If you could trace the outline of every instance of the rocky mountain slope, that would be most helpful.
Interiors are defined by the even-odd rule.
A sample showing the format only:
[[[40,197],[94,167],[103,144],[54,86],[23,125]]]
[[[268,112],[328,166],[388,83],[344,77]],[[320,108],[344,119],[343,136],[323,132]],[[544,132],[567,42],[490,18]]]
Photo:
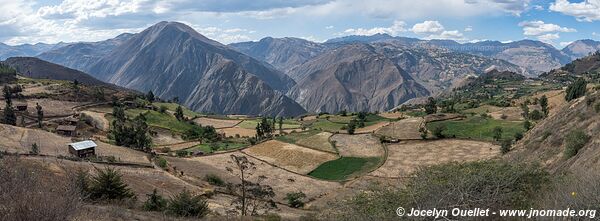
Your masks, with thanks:
[[[303,113],[304,109],[292,100],[284,96],[282,92],[293,85],[294,81],[282,73],[247,56],[232,50],[228,47],[203,36],[184,24],[173,22],[161,22],[135,35],[112,50],[91,66],[87,68],[92,75],[104,81],[141,91],[147,91],[151,90],[160,97],[168,99],[176,97],[185,105],[196,111],[226,114],[278,115],[293,116]]]
[[[63,80],[72,81],[76,80],[80,83],[90,85],[109,85],[83,72],[52,63],[33,57],[12,57],[3,62],[3,63],[13,68],[22,75],[26,77],[38,79],[44,79]]]
[[[10,57],[25,56],[35,56],[41,53],[68,45],[68,43],[64,43],[60,42],[62,43],[52,44],[39,43],[35,44],[27,44],[17,45],[13,46],[0,43],[0,61]]]
[[[367,44],[353,44],[328,51],[293,69],[290,73],[299,83],[289,91],[288,95],[299,103],[309,111],[314,112],[337,112],[342,110],[355,111],[383,111],[388,110],[412,98],[429,95],[428,91],[414,80],[409,74],[391,60],[376,51],[374,47]]]
[[[590,55],[590,54],[600,50],[600,42],[588,39],[583,39],[585,40],[581,40],[575,41],[571,43],[561,50],[561,51],[571,57],[571,59],[575,59],[584,57]]]
[[[82,71],[88,71],[87,67],[89,67],[112,50],[133,36],[133,34],[125,33],[112,39],[96,42],[84,42],[74,43],[66,46],[53,49],[37,55],[38,58]]]
[[[245,42],[230,44],[230,46],[241,52],[259,60],[264,61],[274,66],[279,70],[286,72],[323,52],[327,48],[324,45],[298,38],[274,38],[268,37],[256,42]]]

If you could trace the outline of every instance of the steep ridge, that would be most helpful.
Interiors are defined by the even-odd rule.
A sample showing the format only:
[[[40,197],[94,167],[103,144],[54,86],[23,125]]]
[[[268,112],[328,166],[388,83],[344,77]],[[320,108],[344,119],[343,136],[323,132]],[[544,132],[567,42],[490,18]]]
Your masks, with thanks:
[[[42,79],[65,80],[72,81],[76,80],[80,83],[90,85],[110,85],[97,79],[96,79],[89,75],[80,71],[72,69],[56,64],[45,61],[37,58],[31,57],[12,57],[7,59],[4,63],[10,66],[16,70],[22,75],[26,77],[38,79]]]

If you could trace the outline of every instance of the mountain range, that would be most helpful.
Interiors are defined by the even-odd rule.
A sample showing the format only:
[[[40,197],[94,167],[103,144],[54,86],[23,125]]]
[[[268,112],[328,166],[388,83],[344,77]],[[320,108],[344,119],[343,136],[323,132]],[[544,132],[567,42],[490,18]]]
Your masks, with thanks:
[[[160,22],[137,34],[122,34],[112,39],[96,42],[62,43],[55,45],[39,45],[37,49],[15,53],[21,47],[13,46],[9,49],[0,48],[0,55],[22,54],[32,56],[84,72],[99,80],[144,92],[152,90],[156,95],[164,99],[179,98],[182,104],[196,111],[226,114],[235,114],[294,116],[307,112],[370,111],[382,111],[391,109],[411,99],[444,93],[469,76],[477,76],[493,69],[516,72],[526,76],[533,77],[561,66],[599,49],[600,43],[590,40],[577,41],[560,50],[539,41],[525,40],[507,43],[488,41],[472,43],[460,43],[449,40],[425,40],[380,34],[369,36],[347,36],[318,43],[296,38],[275,38],[269,37],[253,42],[243,42],[225,45],[204,36],[184,24],[176,22]]]

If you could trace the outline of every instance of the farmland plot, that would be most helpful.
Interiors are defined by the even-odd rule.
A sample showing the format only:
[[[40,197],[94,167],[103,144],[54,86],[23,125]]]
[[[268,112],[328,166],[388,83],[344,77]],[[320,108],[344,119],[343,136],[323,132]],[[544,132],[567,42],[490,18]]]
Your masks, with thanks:
[[[412,117],[414,118],[409,118],[405,119],[395,122],[391,122],[390,124],[375,131],[375,134],[392,138],[404,140],[411,139],[421,139],[419,130],[423,123],[423,118]]]
[[[307,148],[292,144],[282,142],[274,140],[270,140],[243,150],[244,153],[261,159],[278,166],[300,174],[307,174],[326,161],[337,159],[337,155]]]
[[[218,129],[221,128],[227,128],[232,127],[240,123],[241,121],[242,120],[237,120],[219,119],[203,117],[201,117],[199,118],[194,119],[194,122],[204,126],[212,126]]]
[[[378,138],[375,137],[370,134],[349,135],[343,134],[336,134],[331,137],[331,141],[335,141],[336,147],[340,155],[344,157],[382,157],[384,154],[384,150]]]

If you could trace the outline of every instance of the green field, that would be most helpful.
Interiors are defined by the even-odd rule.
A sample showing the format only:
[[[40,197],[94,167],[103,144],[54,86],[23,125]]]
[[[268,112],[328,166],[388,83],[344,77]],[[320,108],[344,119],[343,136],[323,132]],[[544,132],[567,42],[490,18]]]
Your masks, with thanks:
[[[338,123],[336,123],[329,121],[328,120],[319,118],[319,119],[314,122],[309,126],[314,129],[319,129],[325,131],[336,132],[340,130],[341,130],[342,127],[346,126],[346,124]]]
[[[146,118],[146,123],[151,126],[158,127],[171,130],[172,131],[182,133],[187,130],[192,129],[192,125],[188,123],[179,121],[170,113],[162,113],[155,111],[143,109],[127,109],[125,112],[128,117],[132,119],[140,114],[140,113],[144,113]]]
[[[219,148],[215,150],[217,151],[221,151],[239,149],[247,146],[250,144],[240,142],[222,141],[220,142],[213,143]],[[187,149],[184,150],[188,152],[192,153],[199,150],[206,154],[214,152],[212,148],[211,147],[212,144],[203,143]]]
[[[451,137],[455,136],[458,138],[492,141],[493,139],[493,129],[496,127],[501,127],[503,132],[502,135],[503,138],[514,138],[515,133],[524,133],[525,131],[522,122],[509,121],[492,119],[492,118],[477,116],[471,116],[464,120],[456,121],[451,120],[447,121],[440,121],[428,123],[427,127],[430,131],[441,125],[445,127],[443,134],[447,137]]]
[[[153,105],[159,108],[161,107],[159,106],[163,106],[167,107],[168,110],[171,111],[175,112],[178,106],[180,106],[179,104],[173,103],[165,103],[155,102],[157,103],[153,103]],[[189,109],[184,106],[182,106],[183,111],[185,116],[190,117],[190,118],[204,116],[204,115],[193,111]]]
[[[378,165],[381,159],[377,157],[368,158],[348,157],[344,157],[331,161],[325,162],[307,175],[320,179],[329,180],[344,180],[368,171]]]
[[[253,119],[251,120],[245,120],[238,124],[239,127],[247,129],[255,129],[259,121],[260,123],[261,119]],[[285,129],[294,129],[302,127],[300,126],[302,125],[298,122],[293,120],[286,119],[288,120],[284,120],[283,123],[282,128]],[[275,128],[278,129],[279,128],[278,119],[277,122],[275,124]]]

